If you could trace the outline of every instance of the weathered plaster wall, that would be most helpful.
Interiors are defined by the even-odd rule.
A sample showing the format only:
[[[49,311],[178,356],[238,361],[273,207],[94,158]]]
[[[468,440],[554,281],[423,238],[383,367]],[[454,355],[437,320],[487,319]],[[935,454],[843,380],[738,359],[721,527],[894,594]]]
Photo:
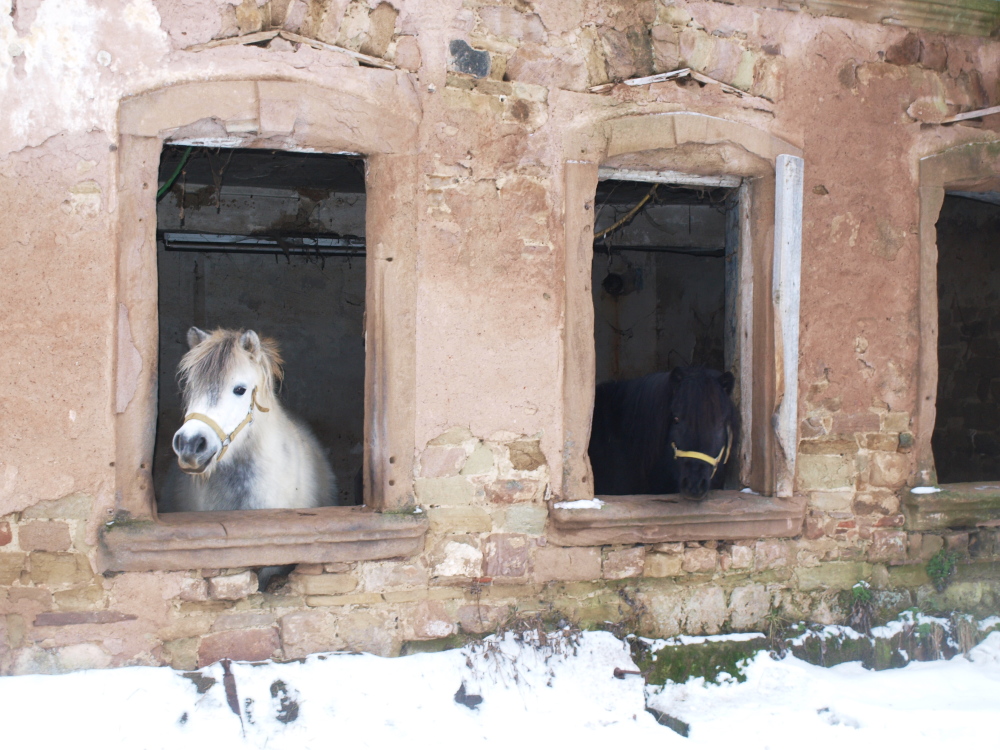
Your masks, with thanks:
[[[397,653],[402,643],[488,629],[513,604],[527,608],[553,605],[586,623],[621,617],[621,586],[638,590],[648,632],[661,635],[758,626],[771,610],[830,622],[844,615],[838,594],[861,578],[871,578],[883,604],[994,608],[998,600],[995,530],[920,534],[904,532],[899,496],[915,469],[910,449],[917,363],[917,159],[958,143],[998,139],[996,118],[944,128],[932,123],[943,114],[997,103],[1000,43],[786,11],[711,2],[605,2],[554,0],[515,5],[437,0],[266,3],[49,0],[5,3],[0,8],[0,349],[0,672],[33,672],[138,663],[168,663],[184,668],[219,658],[291,658],[330,647]],[[287,589],[256,594],[253,572],[221,569],[98,576],[93,567],[97,531],[115,508],[115,401],[114,366],[129,363],[128,337],[118,349],[117,251],[119,197],[142,186],[120,184],[118,105],[122,98],[179,82],[237,79],[306,81],[356,94],[359,105],[335,114],[349,125],[388,92],[402,91],[419,106],[418,153],[382,169],[417,179],[395,186],[399,209],[415,219],[415,495],[431,521],[424,553],[406,561],[300,566]],[[562,482],[562,416],[568,399],[590,394],[564,394],[565,238],[564,226],[581,223],[564,210],[566,159],[601,160],[603,122],[614,117],[668,111],[700,112],[747,125],[802,148],[805,159],[798,492],[809,497],[805,532],[797,539],[566,548],[546,543],[544,493]],[[349,55],[275,39],[268,48],[235,46],[186,52],[189,46],[282,23],[295,32],[396,62],[397,71],[360,69]],[[666,83],[592,96],[588,86],[687,65],[765,99],[732,97],[715,87]],[[966,563],[952,587],[938,597],[919,564],[947,543]],[[489,76],[479,79],[449,69],[449,48],[456,39],[489,54]],[[691,166],[722,173],[751,158],[738,148],[722,147],[720,163]]]

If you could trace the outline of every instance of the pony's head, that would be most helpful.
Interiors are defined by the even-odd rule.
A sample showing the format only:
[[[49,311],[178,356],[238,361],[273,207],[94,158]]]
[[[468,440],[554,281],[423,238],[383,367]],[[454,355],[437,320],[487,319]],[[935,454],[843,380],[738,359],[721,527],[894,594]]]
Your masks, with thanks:
[[[185,421],[174,436],[172,444],[182,470],[191,474],[204,474],[212,469],[230,449],[236,450],[248,438],[250,426],[258,410],[266,412],[273,403],[276,384],[282,377],[282,362],[275,341],[258,336],[253,330],[241,331],[219,329],[207,333],[193,326],[188,332],[187,339],[190,349],[181,360],[178,371],[185,406]]]
[[[733,374],[698,367],[674,368],[671,374],[671,389],[670,404],[671,422],[669,434],[670,449],[676,462],[679,492],[687,499],[702,500],[711,487],[713,478],[719,473],[731,454],[738,424],[737,413],[730,397],[734,384]]]

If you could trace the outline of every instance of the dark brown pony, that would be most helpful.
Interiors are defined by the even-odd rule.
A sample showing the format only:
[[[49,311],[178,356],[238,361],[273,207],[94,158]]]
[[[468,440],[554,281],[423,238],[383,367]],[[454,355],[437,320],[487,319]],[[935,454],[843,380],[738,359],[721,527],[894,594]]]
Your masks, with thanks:
[[[739,432],[739,417],[731,399],[734,379],[732,374],[699,367],[684,367],[631,380],[607,382],[597,385],[589,453],[597,495],[664,494],[679,493],[687,499],[702,500],[710,489],[722,487],[723,468],[733,451],[733,444]]]

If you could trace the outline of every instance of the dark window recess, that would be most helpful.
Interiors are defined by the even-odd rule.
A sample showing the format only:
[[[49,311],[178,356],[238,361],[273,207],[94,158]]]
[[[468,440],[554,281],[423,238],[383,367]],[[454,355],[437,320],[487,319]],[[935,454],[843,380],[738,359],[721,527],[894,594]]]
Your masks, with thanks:
[[[936,418],[932,444],[939,483],[995,481],[1000,477],[1000,256],[996,253],[1000,235],[1000,193],[948,193],[945,198],[937,224],[939,319],[938,353],[939,371]]]
[[[737,317],[735,308],[739,281],[737,203],[738,189],[719,187],[692,187],[604,179],[598,183],[595,205],[595,235],[592,279],[596,360],[596,382],[631,379],[681,366],[697,365],[736,374],[738,367]],[[724,483],[727,488],[738,488],[739,474],[738,460],[730,460]],[[734,391],[734,401],[738,410],[738,391]]]
[[[279,395],[286,408],[309,424],[329,457],[338,481],[340,504],[360,504],[364,414],[365,213],[366,209],[364,162],[360,157],[261,150],[166,146],[161,157],[157,214],[157,252],[159,307],[159,373],[158,416],[154,463],[154,483],[159,491],[175,458],[170,439],[181,423],[182,409],[176,377],[177,364],[187,349],[186,332],[192,325],[207,330],[218,328],[253,329],[278,341],[285,361],[285,382]]]

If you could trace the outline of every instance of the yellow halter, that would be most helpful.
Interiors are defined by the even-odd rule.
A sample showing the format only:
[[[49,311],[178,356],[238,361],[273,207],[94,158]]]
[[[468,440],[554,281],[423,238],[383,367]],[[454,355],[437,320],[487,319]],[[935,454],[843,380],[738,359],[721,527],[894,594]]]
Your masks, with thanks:
[[[229,446],[235,438],[238,433],[245,427],[253,423],[253,412],[255,407],[262,412],[268,412],[269,408],[265,408],[256,402],[256,387],[254,387],[251,396],[251,401],[249,409],[246,416],[243,420],[232,432],[228,434],[212,419],[206,415],[199,413],[191,413],[186,416],[184,420],[185,425],[188,421],[195,420],[201,421],[210,426],[219,438],[222,444],[222,448],[215,460],[221,461]]]
[[[671,443],[674,453],[675,459],[680,458],[688,458],[702,461],[709,464],[714,468],[711,477],[714,477],[720,463],[724,464],[728,461],[732,440],[732,434],[730,429],[727,425],[727,440],[725,445],[720,452],[718,456],[714,457],[704,453],[693,451],[684,451],[677,448],[675,443]]]

